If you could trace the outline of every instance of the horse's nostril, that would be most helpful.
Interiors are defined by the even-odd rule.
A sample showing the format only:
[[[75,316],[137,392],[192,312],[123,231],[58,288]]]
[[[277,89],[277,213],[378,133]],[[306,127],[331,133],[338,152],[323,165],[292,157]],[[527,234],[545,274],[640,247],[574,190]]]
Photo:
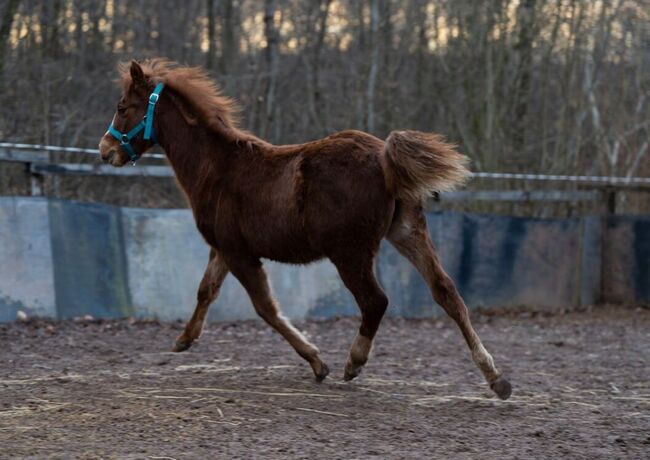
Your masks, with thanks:
[[[106,156],[102,156],[102,159],[104,163],[110,163],[112,159],[115,154],[115,150],[113,149],[111,149]]]

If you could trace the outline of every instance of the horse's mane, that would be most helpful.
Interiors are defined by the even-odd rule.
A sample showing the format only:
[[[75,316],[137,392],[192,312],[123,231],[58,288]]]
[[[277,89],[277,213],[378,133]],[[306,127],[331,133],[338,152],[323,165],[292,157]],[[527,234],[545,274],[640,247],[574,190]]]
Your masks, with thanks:
[[[214,130],[223,134],[225,129],[231,137],[237,138],[241,137],[250,142],[255,137],[237,129],[237,115],[240,110],[234,100],[222,94],[221,90],[218,86],[201,67],[185,67],[164,58],[153,58],[139,63],[146,77],[150,79],[155,84],[162,82],[183,98],[190,106],[201,121]],[[125,90],[131,86],[130,63],[120,63],[118,68],[121,80]]]

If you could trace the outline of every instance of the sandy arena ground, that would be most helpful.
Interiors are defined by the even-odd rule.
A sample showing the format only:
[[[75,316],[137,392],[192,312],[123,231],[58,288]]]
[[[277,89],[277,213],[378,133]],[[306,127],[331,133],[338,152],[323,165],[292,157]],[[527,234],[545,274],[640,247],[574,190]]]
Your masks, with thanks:
[[[182,323],[119,321],[44,322],[38,321],[0,325],[0,458],[9,458],[331,458],[650,458],[650,309],[611,307],[576,313],[548,315],[523,313],[500,316],[473,315],[475,325],[489,351],[513,384],[513,398],[504,402],[496,399],[483,382],[455,326],[446,318],[427,320],[386,319],[382,325],[371,360],[361,376],[351,383],[342,382],[342,368],[358,321],[351,319],[302,323],[298,326],[319,346],[333,373],[321,385],[313,381],[310,369],[280,337],[259,321],[209,325],[200,342],[186,354],[167,353]]]

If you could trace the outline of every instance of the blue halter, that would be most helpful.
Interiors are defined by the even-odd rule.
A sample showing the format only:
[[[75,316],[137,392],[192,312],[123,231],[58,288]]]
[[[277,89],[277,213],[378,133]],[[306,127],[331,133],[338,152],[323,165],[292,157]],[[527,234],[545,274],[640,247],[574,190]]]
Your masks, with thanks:
[[[144,129],[143,140],[152,140],[156,145],[157,141],[153,128],[154,113],[155,107],[164,84],[159,82],[149,97],[148,106],[146,114],[138,124],[127,133],[122,133],[113,126],[112,121],[107,131],[120,142],[120,145],[129,156],[134,164],[140,156],[131,145],[131,141]]]

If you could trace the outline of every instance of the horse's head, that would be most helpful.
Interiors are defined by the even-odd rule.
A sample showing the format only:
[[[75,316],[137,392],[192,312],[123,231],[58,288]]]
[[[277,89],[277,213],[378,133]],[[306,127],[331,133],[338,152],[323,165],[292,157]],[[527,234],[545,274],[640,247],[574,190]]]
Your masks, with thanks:
[[[142,68],[136,61],[132,61],[129,70],[130,78],[124,79],[123,93],[119,101],[111,124],[99,143],[99,151],[103,161],[117,167],[121,167],[130,161],[135,162],[139,157],[157,143],[153,127],[154,109],[163,86],[160,82],[157,86],[150,77],[146,76]]]

